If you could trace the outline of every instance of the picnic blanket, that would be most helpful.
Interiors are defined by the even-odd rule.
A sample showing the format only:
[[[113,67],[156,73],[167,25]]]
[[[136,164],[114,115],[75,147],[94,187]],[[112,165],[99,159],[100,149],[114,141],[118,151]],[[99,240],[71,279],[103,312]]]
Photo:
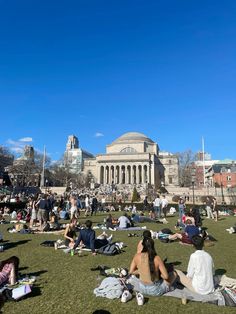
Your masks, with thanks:
[[[181,298],[179,299],[185,298],[188,300],[201,302],[206,303],[213,303],[219,306],[225,306],[225,301],[223,295],[218,291],[214,291],[216,292],[207,295],[203,295],[196,293],[190,291],[189,289],[185,288],[181,290],[181,289],[176,288],[176,289],[165,294],[163,295],[169,297]]]
[[[165,294],[165,296],[169,296],[179,298],[184,298],[188,300],[196,301],[201,302],[214,303],[218,305],[219,306],[236,306],[236,291],[235,293],[236,285],[236,279],[234,278],[227,277],[226,275],[216,275],[218,276],[214,276],[214,281],[216,290],[215,291],[215,292],[207,295],[203,295],[196,293],[192,292],[186,288],[184,286],[184,289],[180,289],[176,288],[176,289]]]

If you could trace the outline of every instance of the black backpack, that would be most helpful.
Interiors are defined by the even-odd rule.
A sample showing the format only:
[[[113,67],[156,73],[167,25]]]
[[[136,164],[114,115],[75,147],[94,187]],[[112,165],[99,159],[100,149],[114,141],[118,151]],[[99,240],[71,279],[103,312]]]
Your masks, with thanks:
[[[98,249],[97,253],[105,255],[112,256],[118,254],[122,253],[121,252],[121,250],[118,245],[114,242],[115,243],[111,243],[104,246]]]

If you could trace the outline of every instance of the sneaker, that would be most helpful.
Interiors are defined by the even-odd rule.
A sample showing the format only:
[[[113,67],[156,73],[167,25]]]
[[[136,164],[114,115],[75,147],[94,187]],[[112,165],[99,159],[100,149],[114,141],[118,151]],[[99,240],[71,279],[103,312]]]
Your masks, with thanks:
[[[143,305],[144,303],[144,296],[139,292],[140,293],[136,293],[136,298],[138,306],[139,305]]]
[[[132,294],[127,290],[125,290],[122,295],[121,298],[121,302],[124,303],[125,303],[132,299]]]

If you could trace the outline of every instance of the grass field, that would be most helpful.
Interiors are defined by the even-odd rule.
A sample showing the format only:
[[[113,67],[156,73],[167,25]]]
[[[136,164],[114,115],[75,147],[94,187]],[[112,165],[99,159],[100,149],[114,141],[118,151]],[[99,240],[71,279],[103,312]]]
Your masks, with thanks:
[[[96,298],[92,290],[100,283],[101,279],[96,271],[92,272],[90,268],[100,264],[110,266],[128,267],[136,249],[139,238],[127,236],[128,232],[122,231],[114,232],[114,240],[122,241],[128,245],[124,253],[112,257],[99,255],[93,256],[89,253],[85,253],[82,257],[69,255],[60,250],[55,251],[54,248],[47,248],[39,245],[43,240],[55,240],[61,237],[53,235],[32,235],[10,234],[6,230],[10,225],[0,225],[1,231],[11,247],[1,253],[1,260],[13,255],[20,257],[20,273],[25,274],[33,274],[38,277],[32,293],[29,297],[18,302],[7,302],[3,308],[3,313],[13,314],[18,313],[53,313],[57,314],[64,313],[78,313],[89,314],[98,309],[106,310],[112,313],[195,313],[235,313],[235,308],[218,307],[214,305],[190,302],[186,305],[181,305],[181,300],[168,297],[149,297],[143,306],[138,307],[135,297],[127,303],[123,304],[118,299],[110,300],[103,298]],[[203,221],[211,235],[218,240],[214,246],[206,248],[213,258],[217,274],[225,272],[228,277],[236,277],[236,265],[235,234],[231,235],[224,230],[236,223],[236,217],[223,217],[218,223],[208,220]],[[180,262],[179,269],[186,270],[190,254],[193,252],[193,247],[183,246],[177,243],[164,244],[156,239],[156,250],[162,258],[168,257],[168,261],[175,262]],[[156,230],[161,229],[163,225],[146,223],[149,229]],[[92,219],[94,223],[103,221],[105,214],[99,214]],[[173,229],[176,218],[170,218],[167,227]],[[80,218],[81,223],[86,218]]]

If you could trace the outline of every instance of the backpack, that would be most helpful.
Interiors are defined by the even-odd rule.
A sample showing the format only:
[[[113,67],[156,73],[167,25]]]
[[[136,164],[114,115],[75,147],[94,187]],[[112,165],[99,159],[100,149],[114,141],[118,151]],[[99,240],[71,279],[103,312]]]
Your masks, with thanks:
[[[122,253],[121,252],[121,250],[118,245],[114,242],[115,243],[111,243],[104,246],[98,249],[97,253],[105,255],[112,256],[118,254]]]

